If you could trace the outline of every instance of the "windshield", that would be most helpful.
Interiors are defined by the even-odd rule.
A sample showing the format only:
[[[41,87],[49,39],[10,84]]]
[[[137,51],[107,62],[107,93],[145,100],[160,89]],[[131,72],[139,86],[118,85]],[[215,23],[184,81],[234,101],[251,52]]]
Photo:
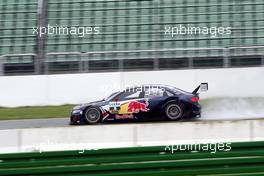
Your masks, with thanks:
[[[109,101],[115,97],[119,92],[115,92],[111,94],[105,98],[104,99],[105,101]]]

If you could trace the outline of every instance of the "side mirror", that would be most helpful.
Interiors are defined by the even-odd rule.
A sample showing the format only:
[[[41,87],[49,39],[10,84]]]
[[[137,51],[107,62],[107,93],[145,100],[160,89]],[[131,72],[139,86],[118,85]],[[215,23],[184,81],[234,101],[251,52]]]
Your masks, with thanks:
[[[201,83],[200,86],[200,91],[203,92],[208,91],[208,83]]]

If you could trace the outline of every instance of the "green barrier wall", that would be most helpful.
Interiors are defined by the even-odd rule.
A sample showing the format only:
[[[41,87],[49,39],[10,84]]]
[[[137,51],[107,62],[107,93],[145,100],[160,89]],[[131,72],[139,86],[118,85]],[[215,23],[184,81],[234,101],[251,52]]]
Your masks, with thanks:
[[[165,146],[151,147],[143,147],[95,150],[87,150],[82,153],[78,151],[49,152],[37,153],[0,154],[1,161],[0,166],[0,175],[14,175],[18,176],[23,175],[59,175],[64,176],[71,175],[116,176],[158,176],[162,175],[166,176],[185,175],[229,175],[236,176],[244,174],[245,175],[264,175],[264,142],[244,142],[242,143],[231,143],[231,151],[218,151],[214,153],[207,151],[191,152],[193,151],[179,151],[165,150]],[[207,145],[206,143],[201,146]]]

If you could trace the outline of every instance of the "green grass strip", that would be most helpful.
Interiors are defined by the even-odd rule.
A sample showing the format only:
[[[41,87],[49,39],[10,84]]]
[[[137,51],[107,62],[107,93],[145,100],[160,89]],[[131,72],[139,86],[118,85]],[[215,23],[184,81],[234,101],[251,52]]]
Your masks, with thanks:
[[[62,105],[60,106],[46,106],[28,107],[8,108],[0,108],[0,120],[6,120],[25,119],[33,119],[48,118],[52,118],[69,117],[71,109],[72,109],[74,105]]]

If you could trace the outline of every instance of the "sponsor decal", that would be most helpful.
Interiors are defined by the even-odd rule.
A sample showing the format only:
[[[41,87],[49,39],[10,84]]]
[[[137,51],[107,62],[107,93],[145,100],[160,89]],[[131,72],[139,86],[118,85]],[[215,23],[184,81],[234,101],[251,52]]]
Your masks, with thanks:
[[[128,103],[128,107],[127,112],[130,113],[139,113],[140,111],[145,112],[149,111],[149,109],[147,108],[149,104],[148,101],[149,100],[144,100],[144,103],[142,103],[138,101],[132,101]]]
[[[115,118],[118,119],[133,119],[134,118],[133,114],[128,114],[118,115],[119,114],[115,115]]]
[[[109,112],[113,114],[118,114],[118,110],[119,111],[121,107],[121,103],[119,102],[109,102]]]
[[[109,102],[109,106],[103,108],[107,111],[112,114],[116,114],[120,115],[125,114],[130,114],[142,112],[148,112],[149,110],[148,105],[149,107],[149,104],[148,99],[144,99],[142,103],[142,100],[133,100],[121,102]]]

